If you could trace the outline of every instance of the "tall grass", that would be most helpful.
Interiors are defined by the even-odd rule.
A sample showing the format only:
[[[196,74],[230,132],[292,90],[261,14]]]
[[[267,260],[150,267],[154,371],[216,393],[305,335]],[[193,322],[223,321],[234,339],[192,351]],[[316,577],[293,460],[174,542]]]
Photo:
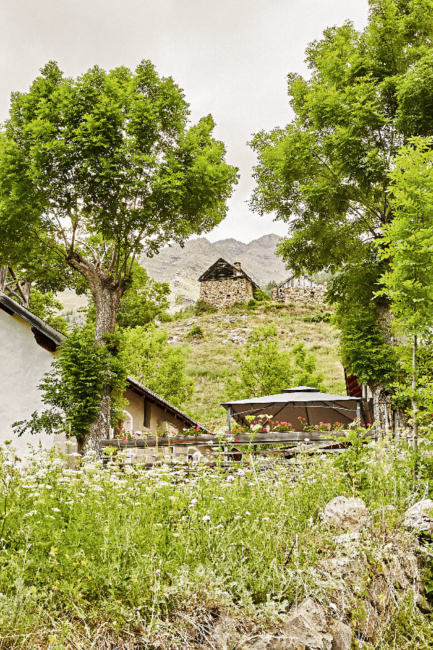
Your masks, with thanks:
[[[291,464],[272,463],[225,469],[220,467],[160,465],[147,472],[138,465],[122,468],[112,461],[104,469],[100,462],[84,461],[77,467],[65,466],[65,459],[52,452],[36,451],[24,465],[6,444],[0,451],[0,479],[2,484],[0,546],[0,637],[18,638],[39,629],[53,629],[52,638],[56,640],[79,624],[95,630],[101,624],[116,632],[146,630],[150,633],[171,612],[196,608],[241,610],[247,614],[271,618],[288,610],[292,602],[311,592],[324,600],[328,589],[315,571],[317,560],[336,550],[332,535],[320,518],[325,504],[337,495],[353,493],[352,484],[331,457],[312,457],[302,454]],[[402,511],[426,489],[422,483],[414,494],[409,474],[404,471],[405,456],[385,445],[374,446],[364,464],[362,495],[373,511],[391,505],[395,508],[388,513],[388,527],[398,526]]]

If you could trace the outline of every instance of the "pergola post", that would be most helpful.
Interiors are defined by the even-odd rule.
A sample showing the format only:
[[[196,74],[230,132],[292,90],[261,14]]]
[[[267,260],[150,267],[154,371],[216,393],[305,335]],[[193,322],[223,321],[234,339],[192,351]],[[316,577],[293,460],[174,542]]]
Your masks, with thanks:
[[[357,421],[359,426],[361,425],[361,405],[360,401],[357,401],[356,408],[357,417]]]
[[[227,424],[228,434],[232,433],[231,432],[231,407],[229,406],[227,410]]]

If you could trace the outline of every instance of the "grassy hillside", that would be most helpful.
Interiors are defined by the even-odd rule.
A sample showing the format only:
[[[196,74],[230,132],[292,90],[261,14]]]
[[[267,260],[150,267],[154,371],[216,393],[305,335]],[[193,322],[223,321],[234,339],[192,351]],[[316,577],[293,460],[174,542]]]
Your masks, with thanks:
[[[309,322],[311,318],[320,318],[324,312],[324,308],[316,307],[289,306],[282,308],[278,306],[267,306],[252,312],[246,309],[234,309],[175,321],[164,325],[168,330],[173,344],[189,348],[187,367],[188,375],[195,380],[196,390],[194,396],[183,408],[203,422],[208,423],[216,418],[222,422],[225,418],[225,412],[219,404],[226,399],[226,378],[233,370],[235,352],[242,350],[252,329],[265,323],[276,322],[281,349],[289,349],[299,341],[304,341],[307,348],[317,354],[318,368],[325,375],[324,384],[329,391],[346,394],[343,369],[338,357],[337,331],[327,322]],[[204,338],[189,338],[188,334],[194,325],[200,325],[204,334]]]

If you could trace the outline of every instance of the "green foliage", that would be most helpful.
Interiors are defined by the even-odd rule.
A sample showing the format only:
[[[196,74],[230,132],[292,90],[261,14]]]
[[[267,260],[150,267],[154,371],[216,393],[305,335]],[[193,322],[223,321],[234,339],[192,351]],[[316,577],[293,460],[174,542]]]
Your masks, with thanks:
[[[9,243],[11,257],[23,241],[31,243],[35,235],[68,264],[75,249],[85,259],[96,256],[111,273],[128,276],[130,256],[143,252],[154,253],[169,240],[183,242],[190,234],[209,231],[225,216],[227,199],[237,178],[237,170],[224,162],[225,146],[212,137],[214,123],[210,114],[188,129],[189,107],[180,88],[169,78],[160,78],[150,61],[142,61],[133,72],[122,66],[107,72],[96,66],[75,79],[64,76],[55,62],[48,62],[27,93],[13,93],[10,115],[1,140],[0,213],[3,241]],[[86,248],[87,240],[101,237],[99,250],[93,246]]]
[[[276,282],[273,280],[268,283],[264,289],[264,290],[267,294],[272,301],[273,293],[273,288],[277,286],[277,282]]]
[[[184,308],[178,311],[173,314],[173,319],[174,321],[187,319],[196,316],[195,305],[189,305]]]
[[[133,72],[121,66],[107,72],[96,66],[75,79],[64,76],[55,62],[48,63],[26,93],[13,93],[10,114],[0,136],[0,226],[5,262],[13,268],[35,255],[46,262],[55,258],[61,282],[70,268],[92,294],[96,307],[95,342],[104,346],[104,333],[113,334],[121,297],[130,285],[131,293],[119,318],[124,324],[137,326],[155,316],[146,312],[149,302],[145,292],[131,280],[134,262],[142,254],[153,255],[169,242],[183,244],[191,235],[209,232],[225,217],[228,199],[238,178],[237,169],[225,163],[225,145],[213,137],[214,123],[211,114],[188,126],[190,111],[183,92],[171,78],[160,78],[150,61],[142,61]],[[98,428],[105,426],[107,436],[109,396],[106,390],[106,399],[102,400]],[[89,431],[97,438],[96,421]]]
[[[433,299],[433,155],[431,149],[431,138],[413,140],[410,146],[403,147],[396,158],[395,165],[389,175],[391,179],[391,204],[394,211],[394,220],[383,229],[383,245],[378,249],[382,258],[390,261],[390,267],[381,278],[384,287],[381,293],[387,295],[392,302],[392,310],[397,318],[396,322],[406,335],[424,335],[431,330]]]
[[[361,383],[374,385],[378,382],[392,382],[398,374],[398,349],[388,344],[393,334],[387,317],[388,311],[387,301],[375,296],[380,285],[381,268],[374,256],[370,264],[368,260],[362,263],[350,265],[345,272],[338,274],[329,284],[327,299],[335,308],[334,322],[340,330],[340,351],[343,364],[350,374],[355,374]]]
[[[66,320],[55,312],[63,309],[62,303],[56,299],[55,294],[52,292],[43,293],[36,288],[33,288],[30,293],[29,308],[34,314],[62,333],[67,335],[68,329],[68,324]]]
[[[246,464],[240,472],[201,465],[193,469],[159,464],[150,472],[138,465],[120,467],[125,455],[112,447],[104,461],[87,463],[78,458],[78,468],[70,469],[67,459],[39,451],[22,464],[7,445],[0,445],[0,474],[2,512],[0,566],[0,636],[8,637],[8,648],[40,650],[41,630],[49,630],[51,649],[99,642],[102,629],[111,631],[103,645],[123,644],[125,636],[150,647],[158,645],[161,633],[167,647],[175,647],[181,637],[176,623],[185,611],[189,621],[198,621],[218,610],[228,611],[238,620],[257,622],[261,634],[265,625],[284,620],[293,603],[320,592],[323,603],[335,602],[336,581],[324,580],[323,562],[342,550],[321,518],[325,505],[336,496],[352,496],[353,462],[342,468],[335,466],[335,456],[319,457],[300,453],[294,462],[282,465],[269,460],[259,470]],[[372,514],[371,524],[359,540],[366,565],[366,577],[373,575],[396,554],[415,548],[415,537],[401,530],[402,516],[409,504],[427,495],[432,483],[423,480],[414,488],[405,450],[388,439],[364,448],[362,478],[358,492]],[[378,633],[377,647],[382,650],[431,648],[431,619],[418,613],[409,584],[406,598],[401,590]],[[349,617],[363,601],[357,600],[344,611]],[[343,598],[350,594],[343,579],[337,585],[344,589]],[[32,632],[38,641],[32,646]],[[192,614],[199,607],[197,620]],[[349,447],[339,458],[351,452]]]
[[[138,327],[125,331],[125,348],[123,354],[124,363],[130,375],[134,377],[148,388],[177,406],[181,406],[183,402],[190,398],[194,390],[194,382],[185,376],[185,358],[186,352],[181,348],[171,346],[168,342],[168,335],[166,331],[158,330],[153,326],[146,328]]]
[[[122,396],[126,383],[126,373],[119,352],[120,341],[118,334],[107,336],[107,346],[94,347],[94,330],[88,326],[83,329],[76,327],[61,345],[58,356],[54,359],[50,372],[45,375],[39,386],[43,396],[43,403],[51,407],[40,414],[34,412],[30,420],[14,423],[15,433],[21,435],[25,432],[36,434],[43,432],[51,434],[67,433],[83,440],[88,433],[90,424],[94,421],[99,411],[103,387],[107,385],[113,390],[113,397],[111,407],[112,423],[116,424],[122,413],[123,401]]]
[[[340,435],[334,439],[346,447],[345,452],[338,455],[334,463],[343,473],[347,482],[347,486],[354,494],[358,494],[366,484],[369,455],[369,449],[367,444],[370,440],[370,435],[371,429],[360,426],[356,422],[342,435]]]
[[[227,380],[227,393],[230,399],[240,399],[280,393],[282,389],[298,385],[305,385],[322,388],[323,375],[316,370],[316,359],[314,354],[307,351],[303,342],[297,343],[290,353],[280,350],[277,338],[277,329],[275,323],[256,328],[252,333],[243,353],[237,353],[235,357],[237,365],[232,377]]]
[[[317,312],[314,314],[304,317],[304,322],[314,322],[312,323],[321,322],[330,322],[332,318],[333,314],[331,312],[327,311],[328,312]]]
[[[187,334],[187,337],[192,339],[197,338],[203,338],[204,334],[203,330],[200,325],[194,325],[189,331]]]
[[[279,253],[295,274],[323,272],[354,274],[353,283],[360,277],[360,291],[364,291],[364,278],[371,273],[378,280],[386,268],[378,253],[371,255],[372,240],[384,247],[383,231],[393,218],[393,208],[389,200],[389,169],[405,138],[414,134],[433,135],[431,112],[433,92],[431,67],[433,26],[433,0],[406,2],[398,0],[375,0],[370,3],[369,23],[361,33],[350,23],[324,30],[323,38],[307,47],[307,61],[310,71],[308,79],[290,73],[288,77],[288,91],[295,119],[285,127],[256,134],[251,144],[259,159],[254,174],[257,184],[251,204],[253,209],[261,214],[275,212],[278,218],[288,224],[289,236],[279,244]],[[336,321],[342,329],[344,360],[362,367],[348,348],[355,346],[362,350],[363,340],[368,344],[369,354],[378,357],[377,368],[370,366],[367,374],[374,383],[393,374],[388,362],[396,361],[393,352],[384,350],[391,343],[383,335],[382,320],[386,303],[368,308],[368,320],[354,309],[363,310],[365,303],[352,299],[346,302],[347,292],[333,297],[341,306]],[[372,285],[371,295],[381,287]],[[367,327],[372,327],[372,336],[368,336]]]
[[[119,309],[117,316],[117,324],[121,329],[126,328],[143,327],[151,323],[154,323],[156,319],[160,320],[169,317],[167,311],[169,305],[167,297],[170,293],[170,289],[168,283],[160,283],[155,281],[149,277],[145,269],[141,267],[138,263],[134,263],[132,270],[131,280],[121,299]],[[96,305],[90,294],[88,306],[82,309],[86,316],[86,321],[94,327],[96,319]]]
[[[161,319],[161,315],[169,308],[167,296],[171,293],[168,283],[161,283],[150,279],[145,269],[136,263],[133,267],[132,274],[132,281],[129,285],[122,298],[117,319],[118,325],[122,328],[128,328],[141,327],[154,322],[156,318]]]
[[[198,300],[195,304],[194,310],[195,316],[199,316],[203,314],[209,314],[216,313],[218,310],[215,306],[203,300]]]
[[[158,316],[158,320],[162,323],[168,323],[173,321],[174,320],[173,315],[166,311],[162,311]]]
[[[271,301],[271,297],[267,291],[259,288],[254,290],[254,299],[259,302],[267,302]]]

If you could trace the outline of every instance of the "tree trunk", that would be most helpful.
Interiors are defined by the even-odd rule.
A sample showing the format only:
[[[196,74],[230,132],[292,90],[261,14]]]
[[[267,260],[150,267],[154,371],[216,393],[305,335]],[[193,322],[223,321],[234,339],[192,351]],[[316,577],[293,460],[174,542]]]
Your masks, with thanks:
[[[105,269],[97,268],[76,252],[67,260],[69,264],[83,275],[87,281],[96,305],[95,346],[107,345],[104,334],[114,334],[117,316],[120,305],[120,301],[126,287],[124,281],[116,282],[110,273]],[[78,451],[82,454],[93,452],[100,455],[100,440],[109,438],[111,422],[111,388],[107,384],[103,389],[101,397],[100,409],[97,418],[90,424],[88,436],[78,442]]]
[[[393,422],[393,411],[390,397],[387,392],[385,383],[380,383],[372,387],[373,407],[374,421],[379,424],[377,427],[379,435],[387,435],[392,428]]]

